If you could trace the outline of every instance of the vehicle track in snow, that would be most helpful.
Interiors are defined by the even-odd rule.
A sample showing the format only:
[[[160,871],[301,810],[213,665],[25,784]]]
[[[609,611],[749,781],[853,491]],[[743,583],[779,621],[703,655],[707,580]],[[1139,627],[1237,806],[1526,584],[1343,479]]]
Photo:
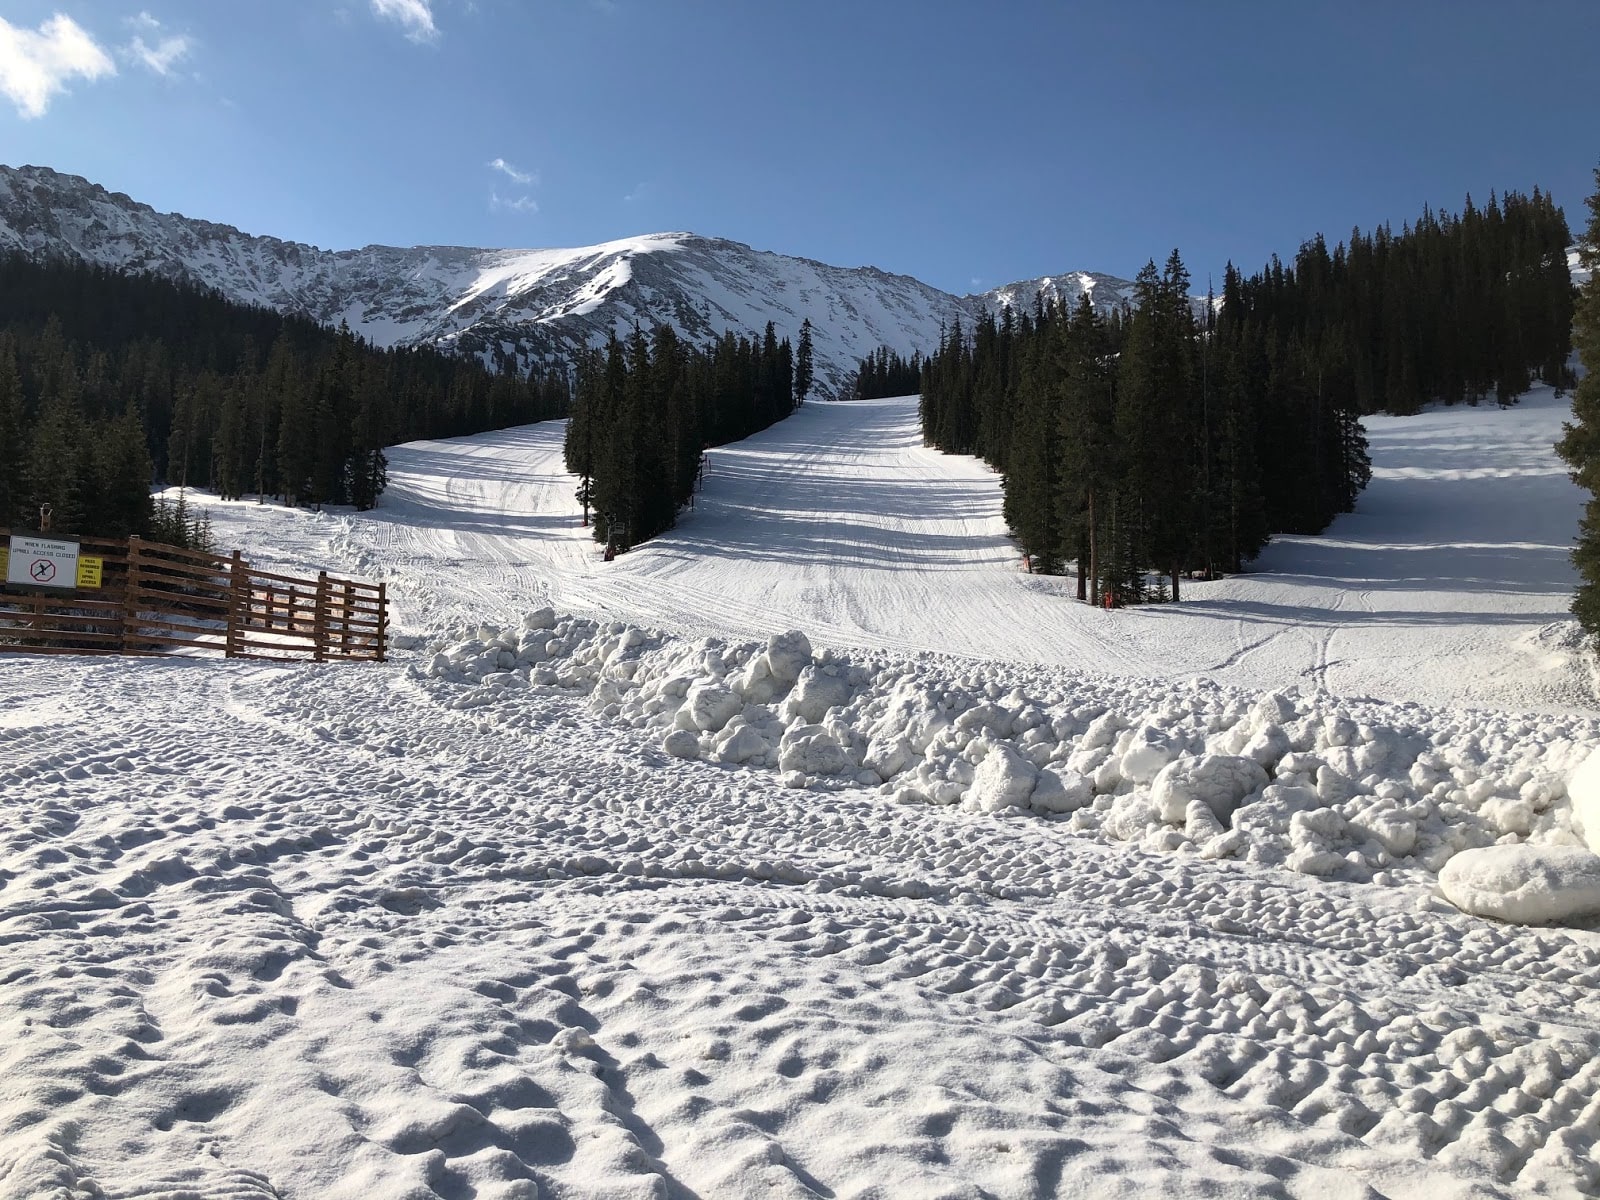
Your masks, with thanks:
[[[1600,952],[1591,933],[1497,927],[1434,908],[1419,890],[1300,884],[1234,864],[1147,856],[1074,837],[1059,824],[891,805],[861,789],[795,794],[754,773],[665,758],[644,735],[604,725],[581,697],[546,688],[522,706],[453,709],[458,690],[397,667],[150,662],[97,680],[96,706],[121,739],[107,747],[96,724],[67,722],[49,743],[12,742],[0,785],[21,801],[0,840],[0,937],[6,946],[7,1084],[88,1133],[70,1139],[49,1121],[8,1131],[0,1181],[47,1162],[108,1189],[156,1179],[198,1190],[250,1185],[286,1197],[527,1181],[558,1192],[582,1179],[585,1195],[722,1194],[738,1179],[762,1178],[781,1194],[850,1193],[875,1176],[898,1179],[906,1195],[956,1177],[999,1196],[1041,1195],[1039,1180],[1116,1170],[1116,1129],[1147,1120],[1148,1156],[1178,1179],[1217,1173],[1306,1196],[1368,1180],[1389,1194],[1433,1195],[1477,1177],[1481,1196],[1592,1187],[1593,1114],[1600,1113]],[[339,1165],[333,1176],[270,1177],[266,1139],[289,1137],[288,1119],[317,1129],[303,1161]],[[807,1148],[840,1120],[860,1125],[849,1155],[819,1159]],[[0,664],[0,694],[38,695],[13,661]],[[61,663],[65,692],[79,695],[95,667]],[[22,1036],[29,1012],[53,1013],[51,1031]],[[1008,1127],[1008,1160],[979,1131]],[[1002,1116],[1022,1093],[1035,1097],[1029,1117]],[[947,1057],[907,1070],[932,1040]],[[1059,1158],[1064,1136],[1083,1144],[1080,1161]],[[134,1150],[106,1138],[140,1129]]]

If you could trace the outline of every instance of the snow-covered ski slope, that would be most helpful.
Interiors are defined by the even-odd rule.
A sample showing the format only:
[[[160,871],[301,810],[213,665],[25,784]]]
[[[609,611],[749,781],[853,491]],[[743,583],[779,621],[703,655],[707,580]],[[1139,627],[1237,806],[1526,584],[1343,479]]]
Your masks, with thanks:
[[[579,526],[572,479],[561,466],[561,423],[399,447],[390,452],[390,487],[376,513],[302,525],[309,537],[332,536],[336,552],[357,571],[387,573],[412,625],[512,616],[532,604],[700,633],[762,635],[798,627],[822,644],[941,653],[1147,678],[1206,678],[1256,689],[1288,686],[1389,700],[1541,710],[1587,708],[1595,702],[1566,608],[1576,579],[1566,555],[1576,531],[1581,497],[1552,451],[1569,404],[1541,389],[1513,408],[1461,407],[1368,421],[1375,477],[1356,508],[1319,537],[1279,537],[1247,574],[1214,583],[1187,582],[1182,604],[1107,613],[1073,601],[1075,581],[1027,574],[1003,527],[999,477],[971,458],[942,455],[921,446],[915,398],[805,406],[790,419],[739,444],[710,451],[706,485],[675,530],[607,564]]]
[[[804,1200],[948,1200],[1190,1196],[1459,1200],[1600,1195],[1600,932],[1592,915],[1533,929],[1465,916],[1441,898],[1438,872],[1468,855],[1541,848],[1579,855],[1564,781],[1600,739],[1564,608],[1578,498],[1549,451],[1565,407],[1539,394],[1516,409],[1451,409],[1372,426],[1376,481],[1325,539],[1284,539],[1249,577],[1192,587],[1182,605],[1105,615],[1071,601],[1067,582],[1026,576],[1000,528],[997,479],[978,465],[921,449],[912,401],[809,406],[777,429],[712,453],[706,486],[676,531],[607,565],[577,523],[556,424],[396,448],[384,506],[372,514],[314,514],[203,499],[221,540],[260,563],[385,577],[407,639],[387,665],[0,657],[0,1197],[318,1200]],[[796,626],[804,639],[741,640]]]

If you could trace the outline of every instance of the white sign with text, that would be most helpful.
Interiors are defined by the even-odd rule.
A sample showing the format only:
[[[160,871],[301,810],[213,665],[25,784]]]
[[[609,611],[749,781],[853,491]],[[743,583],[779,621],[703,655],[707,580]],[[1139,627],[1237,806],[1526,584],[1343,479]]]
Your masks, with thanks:
[[[5,582],[13,585],[72,589],[77,585],[79,545],[75,542],[17,535],[12,535],[10,543]]]

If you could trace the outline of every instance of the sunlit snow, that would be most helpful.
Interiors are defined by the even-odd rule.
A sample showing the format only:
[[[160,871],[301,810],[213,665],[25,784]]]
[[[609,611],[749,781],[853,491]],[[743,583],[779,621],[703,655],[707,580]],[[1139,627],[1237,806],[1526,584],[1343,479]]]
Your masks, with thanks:
[[[1600,813],[1600,726],[1588,662],[1566,610],[1579,497],[1550,452],[1566,403],[1542,391],[1510,411],[1487,405],[1370,422],[1375,482],[1323,538],[1281,538],[1247,576],[1186,586],[1183,604],[1106,613],[1074,601],[1072,581],[1028,575],[1001,527],[998,479],[979,464],[922,448],[912,400],[807,406],[771,431],[710,453],[705,486],[675,530],[606,564],[580,526],[557,423],[393,449],[390,488],[376,513],[312,513],[200,497],[222,542],[263,564],[385,578],[398,607],[402,648],[386,666],[0,658],[0,1196],[524,1197],[1578,1196],[1600,1189],[1600,877],[1573,811]]]

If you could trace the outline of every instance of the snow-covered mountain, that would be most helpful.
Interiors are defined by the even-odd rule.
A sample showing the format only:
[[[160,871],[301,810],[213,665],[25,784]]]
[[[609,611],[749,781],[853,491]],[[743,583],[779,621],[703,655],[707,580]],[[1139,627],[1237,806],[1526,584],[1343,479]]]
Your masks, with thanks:
[[[1056,302],[1074,306],[1081,295],[1088,294],[1098,310],[1103,313],[1133,304],[1134,284],[1130,281],[1101,273],[1078,271],[1014,282],[974,298],[984,301],[990,309],[997,312],[1003,307],[1011,307],[1021,311],[1032,310],[1036,295],[1042,294],[1047,303]]]
[[[842,268],[687,232],[646,235],[573,249],[513,250],[434,246],[329,251],[176,214],[167,214],[83,179],[42,167],[0,168],[0,250],[17,250],[35,257],[60,256],[118,270],[143,271],[211,286],[230,298],[335,324],[342,320],[378,345],[429,343],[477,354],[499,347],[527,361],[602,342],[608,333],[667,320],[688,338],[702,342],[729,329],[758,335],[771,320],[781,336],[795,339],[806,316],[813,322],[818,394],[838,394],[862,355],[884,344],[907,356],[936,347],[941,330],[959,317],[969,325],[979,312],[1032,305],[1035,291],[1071,299],[1087,289],[1103,308],[1123,304],[1132,284],[1109,276],[1079,272],[1021,282],[977,296],[958,297],[911,278],[870,267]]]

